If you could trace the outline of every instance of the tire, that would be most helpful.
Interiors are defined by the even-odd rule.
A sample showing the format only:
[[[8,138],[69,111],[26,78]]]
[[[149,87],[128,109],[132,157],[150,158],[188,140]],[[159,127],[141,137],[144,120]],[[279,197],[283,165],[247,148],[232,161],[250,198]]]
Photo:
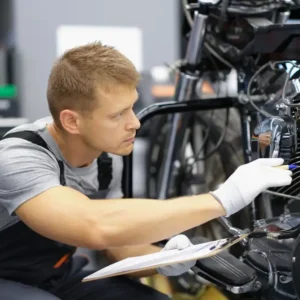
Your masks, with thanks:
[[[205,193],[216,188],[218,184],[225,181],[235,170],[243,162],[241,157],[243,152],[241,142],[233,143],[227,136],[217,152],[204,161],[204,174],[197,174],[196,181],[201,183],[198,193]],[[167,115],[156,116],[152,123],[153,125],[150,132],[150,141],[149,152],[147,156],[147,183],[146,190],[148,198],[156,199],[158,191],[158,181],[162,170],[163,158],[164,152],[166,148],[167,135],[170,125]],[[220,116],[224,116],[224,111],[215,113],[214,118],[210,118],[210,112],[193,113],[191,118],[192,122],[187,124],[183,130],[192,132],[194,127],[198,125],[204,129],[210,127],[210,132],[207,144],[204,149],[204,152],[208,152],[215,146],[223,132],[224,124]],[[173,172],[170,189],[168,192],[168,198],[192,194],[191,190],[191,183],[196,178],[191,178],[183,169],[178,172]],[[204,236],[212,240],[227,237],[229,233],[222,227],[218,221],[214,220],[195,228],[184,233],[190,237],[197,236]],[[246,210],[232,216],[231,221],[235,227],[242,228],[248,228],[250,222],[248,211]],[[229,128],[232,127],[236,132],[237,125],[233,122],[234,124],[229,123]],[[236,115],[236,111],[230,111],[231,120]],[[183,152],[183,149],[177,149],[177,151]],[[189,141],[190,145],[193,145],[192,141]],[[180,164],[182,167],[183,163],[181,160]],[[186,147],[187,143],[181,146]],[[218,167],[214,167],[217,163]]]

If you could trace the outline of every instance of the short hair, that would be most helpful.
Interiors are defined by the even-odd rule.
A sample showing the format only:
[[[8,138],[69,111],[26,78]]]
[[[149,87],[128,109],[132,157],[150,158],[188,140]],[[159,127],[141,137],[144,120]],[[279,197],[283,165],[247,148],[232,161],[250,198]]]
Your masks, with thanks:
[[[49,109],[55,123],[60,127],[60,112],[65,109],[69,109],[84,113],[92,111],[97,105],[95,98],[97,89],[104,89],[113,90],[116,86],[121,85],[136,88],[140,80],[140,75],[131,61],[117,50],[111,46],[103,45],[99,42],[89,44],[73,48],[67,51],[57,60],[53,66],[48,80],[47,97]]]

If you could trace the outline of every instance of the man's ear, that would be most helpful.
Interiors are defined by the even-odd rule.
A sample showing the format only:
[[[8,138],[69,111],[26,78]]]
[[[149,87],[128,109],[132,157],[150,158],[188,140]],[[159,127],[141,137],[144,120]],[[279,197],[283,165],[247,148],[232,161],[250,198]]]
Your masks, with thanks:
[[[78,113],[74,111],[68,109],[64,109],[66,110],[61,111],[60,116],[60,121],[62,125],[63,128],[68,132],[72,134],[78,134],[80,133],[79,122],[80,117]]]

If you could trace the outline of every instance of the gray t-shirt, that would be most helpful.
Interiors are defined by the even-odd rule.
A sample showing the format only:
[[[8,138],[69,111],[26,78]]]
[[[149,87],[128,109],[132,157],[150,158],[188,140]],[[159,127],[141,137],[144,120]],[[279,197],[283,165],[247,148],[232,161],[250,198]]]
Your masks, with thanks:
[[[0,141],[0,231],[19,221],[18,217],[14,216],[14,211],[23,203],[43,192],[55,186],[60,186],[60,170],[56,158],[64,162],[64,170],[66,185],[75,189],[86,195],[91,195],[97,192],[99,187],[98,178],[98,170],[97,159],[93,163],[86,167],[78,168],[71,167],[64,159],[58,146],[48,131],[46,125],[52,122],[52,117],[47,117],[32,123],[19,126],[10,131],[11,132],[30,130],[39,134],[47,144],[51,152],[28,141],[18,138],[10,138]],[[113,171],[112,178],[106,198],[120,198],[123,196],[121,186],[123,164],[121,156],[109,154],[113,162]]]

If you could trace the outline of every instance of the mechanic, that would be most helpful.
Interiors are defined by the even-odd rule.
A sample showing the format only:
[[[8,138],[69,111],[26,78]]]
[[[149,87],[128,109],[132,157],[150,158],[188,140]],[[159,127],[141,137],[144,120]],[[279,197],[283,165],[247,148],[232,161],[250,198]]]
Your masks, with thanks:
[[[0,142],[0,299],[22,300],[49,299],[119,299],[125,296],[129,299],[167,299],[167,296],[139,283],[137,279],[122,276],[84,283],[80,280],[90,273],[82,270],[84,264],[73,255],[77,247],[101,250],[116,261],[127,257],[157,252],[160,248],[151,244],[164,239],[171,238],[164,249],[182,249],[191,245],[189,239],[180,233],[218,217],[231,215],[248,205],[259,193],[270,187],[289,185],[292,179],[290,171],[273,168],[283,163],[282,159],[260,159],[240,167],[232,175],[220,188],[207,194],[163,200],[137,199],[124,199],[121,191],[122,157],[131,153],[135,136],[140,124],[133,111],[133,107],[138,98],[136,87],[141,77],[131,62],[114,48],[95,43],[70,49],[61,56],[53,66],[48,81],[47,96],[51,117],[40,119],[33,123],[19,126],[10,131]],[[167,276],[176,276],[188,271],[195,261],[136,274],[137,277],[160,273]]]

